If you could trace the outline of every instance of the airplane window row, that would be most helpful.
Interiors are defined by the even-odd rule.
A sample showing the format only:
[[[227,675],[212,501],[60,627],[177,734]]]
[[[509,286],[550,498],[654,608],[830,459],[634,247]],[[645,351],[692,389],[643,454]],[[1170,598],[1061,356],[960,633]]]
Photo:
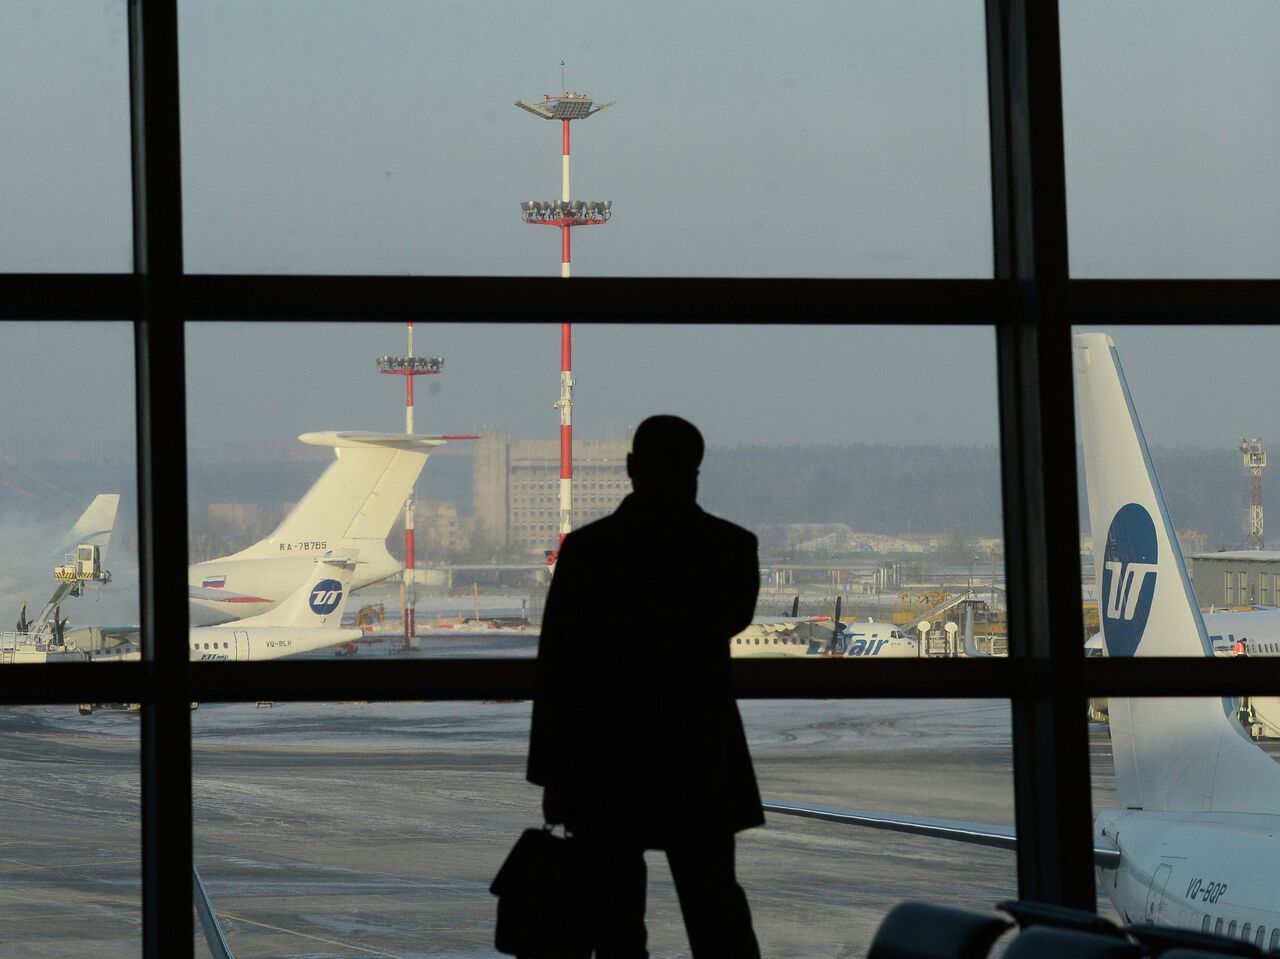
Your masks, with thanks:
[[[229,649],[229,643],[224,641],[220,645],[216,641],[212,645],[212,649]],[[192,649],[197,650],[201,650],[201,643],[192,643]],[[202,644],[204,650],[208,650],[211,648],[210,643],[206,642]]]
[[[1203,918],[1201,930],[1209,933],[1211,921],[1213,925],[1212,932],[1218,935],[1224,935],[1229,938],[1236,938],[1238,924],[1236,920],[1231,920],[1224,931],[1224,919],[1220,917],[1214,920],[1207,913]],[[1239,931],[1239,940],[1247,942],[1252,941],[1257,948],[1262,949],[1267,939],[1267,930],[1265,926],[1259,925],[1254,932],[1251,923],[1246,922]],[[1265,947],[1270,951],[1275,951],[1280,944],[1280,927],[1271,928],[1269,941]]]
[[[785,639],[774,638],[765,638],[763,643],[767,645],[774,644],[803,644],[805,641],[799,638]],[[740,645],[745,642],[741,636],[734,639],[735,645]],[[762,640],[756,638],[753,645],[760,645]],[[753,640],[745,640],[747,645],[751,645]]]

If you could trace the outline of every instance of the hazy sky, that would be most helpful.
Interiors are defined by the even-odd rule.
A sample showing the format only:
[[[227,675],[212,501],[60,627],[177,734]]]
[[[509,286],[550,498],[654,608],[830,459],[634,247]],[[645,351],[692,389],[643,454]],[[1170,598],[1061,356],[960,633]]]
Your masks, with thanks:
[[[985,276],[991,265],[983,21],[981,0],[875,0],[600,3],[572,0],[538,5],[414,0],[192,0],[180,3],[186,258],[192,271],[555,274],[556,235],[519,223],[519,200],[556,197],[559,183],[558,126],[515,109],[513,100],[558,91],[560,59],[568,61],[568,86],[619,105],[575,128],[574,193],[615,200],[615,221],[578,238],[574,262],[580,274],[684,275]],[[1063,0],[1064,99],[1073,269],[1080,276],[1275,276],[1280,265],[1279,109],[1280,5],[1268,0]],[[124,0],[0,0],[0,115],[7,143],[0,195],[0,270],[118,270],[129,268],[128,133]]]
[[[558,88],[560,59],[568,61],[568,86],[619,105],[575,127],[575,195],[615,200],[615,220],[574,243],[577,273],[900,276],[988,276],[991,258],[982,4],[977,0],[841,2],[433,3],[422,0],[195,0],[181,3],[186,256],[191,271],[556,274],[556,236],[519,223],[519,200],[557,195],[558,128],[512,106]],[[1280,270],[1280,69],[1280,3],[1063,0],[1063,51],[1072,259],[1078,276],[1276,275]],[[698,418],[713,444],[816,442],[994,443],[993,341],[989,330],[578,328],[579,433],[615,437],[657,407]],[[127,270],[129,266],[128,127],[124,0],[0,0],[0,116],[6,140],[0,187],[0,270]],[[274,439],[323,428],[401,428],[400,382],[373,374],[372,357],[401,349],[404,328],[331,325],[311,327],[193,327],[189,333],[192,444]],[[1117,337],[1152,443],[1228,447],[1241,432],[1280,437],[1273,384],[1280,340],[1270,331],[1128,331]],[[79,443],[131,435],[129,330],[26,331],[5,326],[0,361],[5,434]],[[517,435],[554,435],[557,356],[552,328],[419,325],[418,351],[445,355],[448,371],[422,391],[419,426],[444,432],[499,424]],[[70,419],[31,398],[88,381],[96,398]],[[61,379],[54,387],[39,359],[57,355]]]
[[[702,425],[712,445],[844,443],[992,444],[997,440],[993,334],[989,329],[765,327],[611,327],[576,326],[576,424],[582,437],[620,437],[643,416],[661,408],[685,413]],[[404,349],[403,324],[252,325],[235,323],[188,326],[188,406],[191,445],[286,439],[309,429],[403,429],[402,381],[375,374],[374,357]],[[1152,445],[1232,448],[1241,434],[1280,438],[1279,328],[1185,328],[1112,328],[1146,434]],[[132,331],[127,324],[0,323],[0,403],[9,437],[47,437],[52,444],[131,444],[133,425]],[[552,406],[558,394],[558,338],[555,326],[416,324],[416,351],[445,356],[446,371],[418,382],[417,427],[426,432],[464,432],[486,425],[500,425],[517,437],[555,436],[558,417]],[[57,358],[60,385],[50,384],[48,358]]]
[[[509,3],[453,0],[180,0],[184,250],[189,272],[557,275],[557,235],[520,223],[519,201],[559,196],[559,127],[515,108],[514,100],[560,92],[560,60],[567,61],[567,87],[617,106],[574,127],[573,196],[614,201],[614,221],[576,237],[575,275],[685,276],[990,277],[993,257],[982,0],[745,0]],[[1272,0],[1060,0],[1071,273],[1080,277],[1275,277],[1280,274],[1280,4]],[[994,337],[989,329],[578,327],[576,339],[577,435],[616,438],[653,411],[681,412],[701,425],[711,446],[841,443],[995,444]],[[126,0],[0,0],[0,271],[124,272],[132,268]],[[402,325],[253,326],[231,324],[188,328],[189,436],[192,448],[285,440],[309,429],[403,429],[402,383],[374,374],[373,357],[402,350]],[[82,506],[50,475],[23,472],[17,440],[84,449],[106,462],[134,448],[132,332],[128,324],[0,324],[0,467],[73,515]],[[1216,447],[1230,458],[1241,434],[1280,444],[1280,329],[1113,330],[1148,440],[1154,445]],[[522,437],[555,437],[558,358],[554,327],[418,325],[417,350],[446,357],[446,371],[420,390],[418,429],[460,433],[493,424]],[[0,534],[23,555],[58,531],[52,516],[21,508],[0,518]],[[124,528],[135,492],[125,488]]]

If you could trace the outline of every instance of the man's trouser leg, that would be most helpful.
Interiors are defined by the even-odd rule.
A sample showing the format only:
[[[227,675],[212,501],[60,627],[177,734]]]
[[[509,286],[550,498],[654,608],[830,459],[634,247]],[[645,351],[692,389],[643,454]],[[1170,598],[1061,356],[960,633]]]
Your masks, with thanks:
[[[648,959],[646,926],[644,922],[647,887],[647,870],[641,848],[602,841],[593,841],[579,834],[584,857],[591,913],[592,933],[596,959]]]
[[[750,912],[744,892],[736,880],[734,833],[701,837],[668,848],[667,853],[693,955],[697,959],[759,959],[759,949],[752,927]]]

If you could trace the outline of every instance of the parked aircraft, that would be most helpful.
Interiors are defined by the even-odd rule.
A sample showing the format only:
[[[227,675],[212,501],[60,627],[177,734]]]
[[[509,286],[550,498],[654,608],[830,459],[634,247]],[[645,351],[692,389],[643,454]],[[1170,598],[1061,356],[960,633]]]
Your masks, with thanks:
[[[1237,640],[1245,640],[1248,656],[1280,656],[1280,610],[1272,608],[1260,608],[1251,610],[1212,611],[1202,614],[1211,645],[1215,651],[1231,653]]]
[[[105,493],[97,495],[54,550],[54,558],[61,560],[65,554],[80,545],[97,546],[104,559],[109,544],[119,505],[120,493]]]
[[[275,530],[266,538],[234,554],[192,565],[189,569],[190,616],[196,626],[223,623],[263,614],[297,589],[318,555],[333,550],[357,550],[360,562],[350,588],[355,590],[399,573],[402,564],[387,551],[386,538],[424,466],[431,449],[445,444],[446,437],[358,432],[318,432],[299,435],[301,442],[334,448],[335,459]]]
[[[1237,640],[1245,640],[1247,654],[1251,656],[1280,656],[1280,609],[1260,607],[1251,609],[1214,610],[1202,611],[1202,616],[1211,645],[1215,653],[1222,655],[1233,654]],[[1102,635],[1101,631],[1087,639],[1085,646],[1087,655],[1101,655],[1103,648]]]
[[[822,615],[809,617],[799,616],[799,595],[793,601],[790,616],[756,616],[750,625],[730,639],[730,649],[732,658],[771,658],[818,655],[830,648],[839,625],[841,599],[837,597],[834,617]]]
[[[1254,744],[1233,718],[1234,702],[1231,698],[1112,698],[1109,702],[1118,808],[1099,811],[1094,824],[1095,857],[1102,886],[1124,920],[1189,927],[1225,934],[1271,950],[1280,945],[1280,907],[1273,893],[1280,880],[1280,766]],[[1094,530],[1095,568],[1101,571],[1102,626],[1107,656],[1213,656],[1213,648],[1194,594],[1112,339],[1101,333],[1074,337],[1090,518]],[[767,803],[772,811],[1012,848],[1016,840],[1010,827],[871,814],[799,804]]]
[[[795,605],[791,617],[759,618],[730,640],[731,657],[736,658],[828,657],[920,658],[923,654],[919,634],[909,626],[871,620],[841,622],[841,600],[838,596],[834,617],[798,618]],[[972,608],[965,610],[963,645],[965,656],[981,656],[973,639]],[[966,602],[969,597],[961,597],[950,605],[955,606]]]
[[[281,658],[363,638],[363,631],[357,628],[341,628],[341,622],[358,566],[352,552],[333,551],[311,561],[311,572],[300,587],[272,609],[257,616],[221,625],[189,628],[190,661],[257,661]],[[90,656],[96,662],[140,659],[141,651],[136,635],[107,652]]]

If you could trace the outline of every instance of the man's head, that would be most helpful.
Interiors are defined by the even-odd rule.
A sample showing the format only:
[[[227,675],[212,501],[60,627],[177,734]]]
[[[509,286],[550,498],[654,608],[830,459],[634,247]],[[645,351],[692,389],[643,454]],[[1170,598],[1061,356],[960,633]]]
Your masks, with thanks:
[[[636,430],[632,442],[632,450],[627,457],[627,471],[636,492],[657,494],[690,499],[696,498],[698,470],[704,453],[703,437],[695,426],[682,418],[671,415],[657,415],[645,419]]]

